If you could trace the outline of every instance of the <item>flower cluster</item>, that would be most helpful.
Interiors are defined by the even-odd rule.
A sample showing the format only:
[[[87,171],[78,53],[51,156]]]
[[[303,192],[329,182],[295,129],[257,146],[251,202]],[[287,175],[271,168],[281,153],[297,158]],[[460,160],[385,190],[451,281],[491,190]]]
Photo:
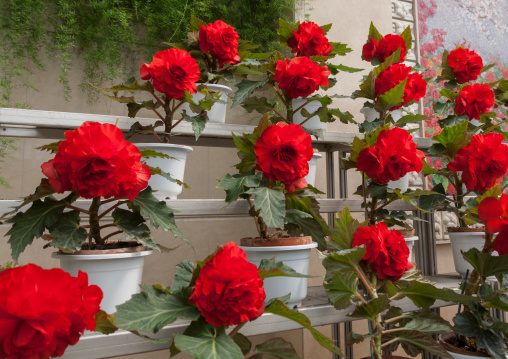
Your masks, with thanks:
[[[493,91],[489,85],[476,83],[477,84],[467,85],[462,88],[455,100],[455,105],[454,109],[456,114],[459,116],[466,115],[470,121],[474,119],[479,120],[482,114],[487,114],[494,105],[494,98],[495,96]]]
[[[259,276],[256,266],[248,262],[245,252],[237,246],[234,242],[230,242],[218,251],[211,261],[207,262],[201,270],[195,284],[194,290],[189,300],[191,304],[196,304],[206,322],[216,327],[236,325],[246,321],[254,320],[263,314],[265,294],[263,286],[263,281]]]
[[[29,264],[22,267],[7,269],[0,273],[0,358],[45,358],[62,356],[68,346],[76,344],[83,333],[85,329],[94,330],[96,326],[95,315],[98,311],[102,297],[102,292],[100,288],[94,285],[88,285],[87,273],[79,272],[77,279],[60,269],[43,270],[40,266]]]
[[[366,61],[371,61],[374,57],[381,63],[383,62],[391,55],[397,50],[400,49],[400,56],[398,62],[400,63],[404,61],[406,54],[407,50],[406,41],[399,35],[389,34],[379,39],[379,41],[374,38],[369,37],[366,43],[363,47],[362,58]]]
[[[333,49],[333,47],[329,42],[324,33],[323,29],[310,20],[309,22],[304,22],[299,25],[296,31],[293,32],[293,36],[287,40],[287,45],[291,48],[291,52],[296,54],[298,56],[328,56]]]
[[[208,25],[201,25],[199,32],[199,46],[202,52],[205,53],[209,52],[213,59],[217,60],[221,69],[226,64],[236,64],[242,60],[238,54],[238,41],[239,37],[235,29],[221,20],[218,20],[213,23],[209,23]]]
[[[413,263],[409,262],[409,250],[401,233],[396,230],[389,230],[385,223],[382,222],[375,225],[359,227],[354,234],[352,246],[353,248],[358,246],[365,245],[366,253],[362,259],[366,260],[370,265],[371,270],[375,272],[380,279],[389,278],[393,281],[400,279],[405,272],[413,267]]]
[[[458,83],[462,84],[463,83],[472,81],[477,79],[480,74],[483,67],[483,63],[482,59],[476,52],[466,48],[458,47],[449,53],[447,61]]]
[[[66,140],[60,143],[57,153],[54,158],[41,166],[43,173],[48,177],[51,187],[58,193],[74,190],[80,196],[88,199],[96,197],[109,198],[113,197],[118,199],[127,197],[131,202],[148,184],[151,174],[147,166],[141,163],[141,155],[136,146],[124,139],[123,134],[116,126],[109,124],[101,124],[93,122],[86,122],[76,130],[65,132]]]
[[[420,172],[423,166],[422,161],[425,157],[422,151],[416,149],[416,145],[411,136],[407,131],[397,127],[381,131],[378,136],[374,146],[362,149],[359,154],[357,161],[357,166],[358,170],[366,173],[370,178],[375,179],[377,183],[384,184],[390,181],[396,181],[408,173],[413,171]]]
[[[493,250],[497,251],[499,255],[508,255],[508,194],[502,194],[500,198],[488,197],[483,200],[478,207],[478,215],[485,222],[486,230],[492,234],[498,233],[494,241]]]

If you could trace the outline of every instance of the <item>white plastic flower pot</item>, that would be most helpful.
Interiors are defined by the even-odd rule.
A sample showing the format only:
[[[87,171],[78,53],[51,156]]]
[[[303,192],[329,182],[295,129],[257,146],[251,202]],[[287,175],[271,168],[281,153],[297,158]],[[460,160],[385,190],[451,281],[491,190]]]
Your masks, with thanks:
[[[367,107],[363,107],[360,111],[364,116],[365,117],[365,121],[370,122],[371,122],[375,121],[379,119],[379,113],[375,110],[373,108]],[[398,110],[395,110],[390,113],[394,121],[397,122],[402,116],[402,112],[399,108]]]
[[[472,248],[476,248],[481,251],[484,245],[485,240],[484,237],[485,233],[483,231],[479,232],[449,232],[447,233],[450,239],[455,267],[456,271],[464,278],[467,270],[469,270],[469,276],[473,270],[472,266],[463,258],[462,253],[467,251]],[[494,252],[493,255],[497,255]]]
[[[255,247],[239,246],[248,256],[247,260],[258,267],[262,259],[269,259],[276,257],[277,262],[281,261],[292,268],[297,272],[303,274],[308,275],[311,249],[317,247],[317,243],[312,243],[303,245],[287,246]],[[280,297],[292,293],[288,305],[289,307],[300,306],[307,295],[307,278],[279,277],[264,278],[264,286],[266,297],[266,302],[273,298]]]
[[[408,260],[411,262],[413,261],[413,254],[414,242],[420,239],[416,236],[414,236],[412,237],[404,238],[407,245],[410,253],[409,254]]]
[[[150,149],[170,156],[170,158],[150,158],[146,160],[147,165],[160,168],[164,172],[170,173],[172,177],[180,181],[184,181],[185,164],[186,162],[187,154],[193,151],[191,147],[183,145],[158,143],[141,143],[136,145],[139,150]],[[154,190],[154,196],[159,199],[176,199],[178,195],[182,192],[182,186],[159,175],[153,175],[147,184]]]
[[[406,175],[402,177],[398,180],[394,181],[389,181],[387,185],[389,187],[387,188],[394,189],[398,188],[402,191],[400,192],[403,193],[407,191],[409,186],[409,173],[406,174]]]
[[[293,118],[293,124],[300,124],[307,118],[301,114],[301,110],[305,109],[311,114],[316,111],[322,106],[320,102],[315,100],[310,102],[301,109],[294,113]],[[313,130],[321,130],[326,131],[326,123],[320,121],[319,116],[315,115],[317,116],[313,116],[302,125],[302,127]],[[308,100],[305,98],[298,98],[292,100],[292,106],[293,110],[297,109],[304,104]]]
[[[212,105],[211,110],[207,111],[208,118],[208,122],[215,123],[225,123],[228,97],[232,92],[231,88],[227,86],[216,84],[205,84],[208,89],[212,91],[220,91],[221,95],[220,100]],[[182,105],[182,109],[186,110],[186,114],[190,116],[195,116],[198,114],[190,110],[190,106],[187,102]],[[205,96],[198,92],[197,92],[192,95],[193,100],[197,102],[201,101]],[[199,86],[201,84],[195,83]]]
[[[130,299],[132,295],[140,292],[139,286],[141,283],[145,256],[152,254],[153,250],[149,249],[144,251],[108,254],[69,254],[53,253],[52,257],[60,260],[60,268],[74,276],[78,276],[78,270],[87,273],[89,284],[94,284],[100,287],[103,291],[104,297],[101,303],[101,309],[108,313],[112,313],[116,312],[116,306],[121,304]]]
[[[307,184],[309,184],[313,186],[315,185],[316,173],[317,164],[317,160],[323,157],[322,154],[318,153],[314,153],[312,158],[309,162],[309,172],[305,177]]]

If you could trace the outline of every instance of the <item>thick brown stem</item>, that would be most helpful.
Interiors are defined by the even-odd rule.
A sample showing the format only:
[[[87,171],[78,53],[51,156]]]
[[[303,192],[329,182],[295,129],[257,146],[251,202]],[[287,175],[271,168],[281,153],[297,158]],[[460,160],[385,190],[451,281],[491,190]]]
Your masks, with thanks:
[[[90,206],[89,211],[89,222],[90,226],[89,239],[89,243],[92,244],[92,239],[98,244],[103,244],[104,242],[101,236],[100,231],[100,219],[98,214],[99,210],[101,204],[100,197],[94,197]]]

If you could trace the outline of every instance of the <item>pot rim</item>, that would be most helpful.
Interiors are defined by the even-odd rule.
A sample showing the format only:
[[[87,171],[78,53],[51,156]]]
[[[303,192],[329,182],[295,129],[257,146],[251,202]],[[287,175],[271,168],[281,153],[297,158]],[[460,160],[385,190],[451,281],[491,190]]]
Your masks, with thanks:
[[[143,249],[135,251],[132,250],[132,248],[126,248],[114,249],[114,251],[126,250],[119,253],[103,253],[110,250],[87,250],[79,251],[71,253],[54,252],[51,254],[52,258],[60,259],[64,259],[66,258],[78,261],[83,260],[83,261],[90,260],[103,260],[114,259],[127,258],[142,257],[150,255],[153,253],[153,249],[142,246]]]
[[[196,83],[196,86],[204,85],[207,87],[214,87],[218,88],[222,91],[228,95],[232,93],[233,92],[232,88],[226,85],[217,84],[203,83]]]
[[[443,348],[449,352],[463,355],[472,357],[473,358],[490,358],[490,355],[485,355],[468,351],[460,348],[458,348],[451,344],[445,341],[445,338],[450,338],[450,337],[455,335],[455,333],[446,333],[444,334],[439,334],[438,338],[439,342],[439,343]]]
[[[161,148],[163,147],[168,148],[172,148],[170,147],[182,149],[189,153],[193,152],[193,148],[189,146],[185,145],[176,144],[162,143],[134,143],[137,147],[141,146],[142,147],[152,147],[157,148],[155,147]]]
[[[445,234],[454,233],[480,233],[484,234],[485,232],[485,227],[480,228],[462,227],[447,227],[446,230]]]
[[[303,245],[277,246],[258,247],[244,246],[239,245],[238,247],[244,250],[245,251],[246,249],[250,251],[264,252],[273,251],[285,251],[300,250],[316,248],[319,245],[315,242],[311,242],[313,243]]]

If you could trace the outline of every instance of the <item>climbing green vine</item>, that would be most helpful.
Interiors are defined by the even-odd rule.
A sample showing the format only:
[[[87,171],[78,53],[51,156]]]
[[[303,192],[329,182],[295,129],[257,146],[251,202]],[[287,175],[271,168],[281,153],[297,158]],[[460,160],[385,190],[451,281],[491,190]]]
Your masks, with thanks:
[[[80,88],[86,93],[89,102],[94,102],[99,96],[87,83],[108,84],[115,78],[129,76],[139,69],[139,58],[150,59],[154,52],[164,47],[163,42],[178,42],[185,38],[191,13],[207,22],[221,19],[235,27],[243,39],[253,40],[268,50],[276,47],[277,39],[276,29],[279,17],[289,20],[293,16],[294,0],[87,0],[1,0],[0,6],[0,107],[23,107],[27,105],[15,100],[13,93],[16,88],[34,88],[32,81],[34,75],[48,67],[60,66],[59,80],[63,87],[66,100],[72,95],[68,75],[76,66],[78,57],[83,64]]]

